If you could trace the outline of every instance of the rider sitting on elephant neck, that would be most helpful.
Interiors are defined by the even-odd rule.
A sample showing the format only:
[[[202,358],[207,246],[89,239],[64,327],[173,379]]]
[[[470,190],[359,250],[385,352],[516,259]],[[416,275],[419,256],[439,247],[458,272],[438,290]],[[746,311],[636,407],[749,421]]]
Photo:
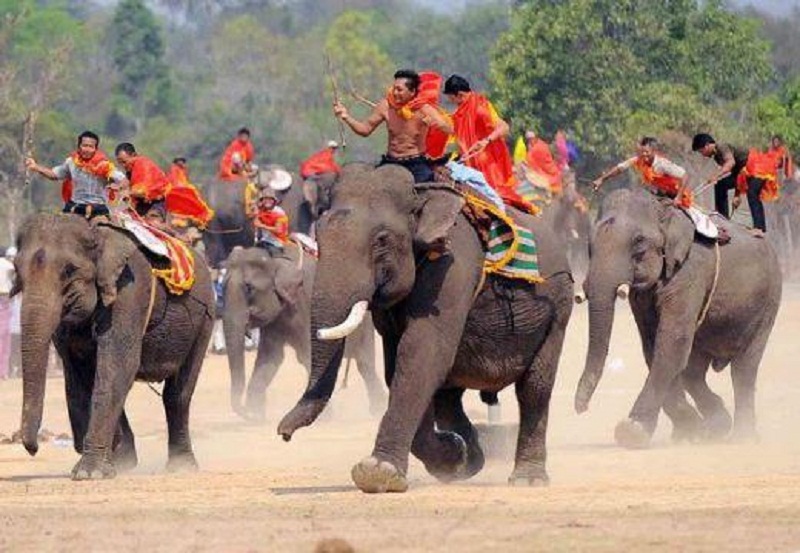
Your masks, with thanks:
[[[256,230],[255,246],[266,249],[272,257],[283,255],[284,251],[284,246],[288,241],[288,235],[289,223],[287,214],[278,204],[277,198],[269,190],[263,189],[258,199],[254,211],[250,213]]]
[[[138,154],[133,144],[129,143],[120,143],[114,151],[118,162],[126,170],[130,183],[130,198],[133,209],[149,224],[163,231],[168,231],[165,199],[169,186],[168,178],[162,169],[152,160],[145,156]]]
[[[33,171],[49,179],[62,181],[62,198],[65,204],[63,212],[76,214],[91,219],[95,217],[108,215],[106,189],[112,185],[118,190],[124,190],[129,185],[126,177],[99,149],[100,140],[97,134],[90,131],[85,131],[78,136],[76,151],[67,158],[61,165],[51,168],[39,166],[33,158],[26,158],[25,163],[26,169]]]

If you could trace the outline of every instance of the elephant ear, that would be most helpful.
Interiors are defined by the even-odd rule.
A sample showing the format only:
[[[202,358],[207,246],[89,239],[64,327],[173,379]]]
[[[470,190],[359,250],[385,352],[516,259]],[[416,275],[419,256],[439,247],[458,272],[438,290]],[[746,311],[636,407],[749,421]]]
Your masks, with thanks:
[[[108,307],[112,305],[117,297],[117,283],[122,272],[131,256],[137,249],[135,242],[115,230],[107,227],[99,227],[100,241],[100,250],[97,260],[97,284],[103,304]]]
[[[689,255],[694,239],[695,229],[693,224],[687,215],[681,210],[668,206],[661,215],[661,228],[664,239],[664,270],[666,279],[670,279],[678,271]]]
[[[287,262],[281,262],[277,268],[275,274],[275,290],[280,301],[284,304],[293,306],[296,305],[303,290],[303,272],[291,263]]]
[[[445,189],[431,189],[423,192],[418,196],[414,210],[415,212],[416,226],[414,238],[415,245],[423,249],[429,249],[434,245],[443,241],[446,237],[450,229],[454,226],[456,219],[464,204],[464,199],[456,192]]]

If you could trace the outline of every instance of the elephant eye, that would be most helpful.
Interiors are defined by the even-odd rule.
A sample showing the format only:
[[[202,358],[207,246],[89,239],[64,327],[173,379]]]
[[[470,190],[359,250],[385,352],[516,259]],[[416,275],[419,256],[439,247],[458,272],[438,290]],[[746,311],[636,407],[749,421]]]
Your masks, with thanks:
[[[73,264],[68,262],[65,265],[62,271],[62,278],[66,280],[72,278],[79,268]]]

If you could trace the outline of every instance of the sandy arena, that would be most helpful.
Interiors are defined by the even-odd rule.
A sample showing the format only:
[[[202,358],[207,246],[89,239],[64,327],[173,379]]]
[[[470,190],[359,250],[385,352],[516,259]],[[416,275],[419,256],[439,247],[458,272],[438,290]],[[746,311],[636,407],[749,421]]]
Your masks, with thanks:
[[[573,392],[583,366],[587,337],[587,308],[575,306],[551,409],[548,466],[552,482],[549,488],[510,488],[506,483],[513,460],[494,460],[473,480],[455,485],[439,485],[413,458],[409,472],[411,490],[402,495],[368,496],[354,489],[349,474],[352,465],[370,452],[378,421],[369,417],[364,387],[353,370],[348,388],[336,387],[330,416],[297,433],[291,443],[283,443],[274,432],[279,418],[294,404],[305,384],[305,372],[294,362],[285,364],[268,396],[268,425],[255,427],[244,423],[229,409],[227,359],[209,356],[193,403],[192,430],[200,473],[172,475],[165,473],[166,431],[161,401],[145,384],[136,384],[127,404],[139,451],[139,469],[110,481],[75,483],[67,477],[78,457],[71,447],[45,442],[34,459],[18,444],[0,446],[0,551],[313,551],[321,539],[343,538],[357,551],[800,551],[800,331],[800,287],[786,286],[783,305],[761,369],[757,397],[759,445],[672,445],[669,422],[663,416],[651,450],[627,451],[613,445],[613,426],[627,414],[646,375],[639,340],[628,308],[618,309],[608,368],[588,413],[579,417],[572,409]],[[43,427],[55,433],[69,432],[62,379],[49,378]],[[0,431],[8,435],[19,425],[21,398],[21,380],[0,382]],[[729,370],[709,376],[711,385],[732,406]],[[513,390],[503,392],[504,420],[514,422],[517,416]],[[486,412],[474,392],[468,396],[472,421],[485,421]]]

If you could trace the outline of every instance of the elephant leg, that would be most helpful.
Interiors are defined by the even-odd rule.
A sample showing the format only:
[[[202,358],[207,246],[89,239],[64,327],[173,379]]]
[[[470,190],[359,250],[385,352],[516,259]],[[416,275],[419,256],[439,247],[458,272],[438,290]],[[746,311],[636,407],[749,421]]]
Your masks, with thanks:
[[[198,466],[193,451],[189,429],[189,415],[191,402],[205,355],[205,347],[212,331],[212,322],[209,318],[199,331],[194,345],[177,374],[172,376],[166,380],[162,397],[168,428],[168,455],[167,470],[171,472],[181,470],[196,470]]]
[[[140,365],[141,349],[141,337],[137,331],[143,327],[143,322],[132,316],[132,321],[123,325],[121,322],[116,325],[106,320],[98,321],[99,326],[111,325],[106,331],[102,332],[98,340],[97,365],[92,392],[90,415],[82,456],[72,471],[73,479],[80,480],[102,478],[110,478],[116,475],[116,470],[112,463],[113,440],[123,413],[124,403],[131,388]],[[101,320],[111,316],[106,313],[101,315]]]
[[[261,335],[254,369],[247,390],[247,396],[245,413],[247,419],[254,422],[263,423],[266,418],[266,392],[267,388],[273,380],[284,358],[283,343],[273,340],[266,332]]]
[[[440,431],[455,432],[464,440],[467,448],[467,454],[466,465],[455,477],[462,479],[470,478],[482,470],[485,462],[485,457],[479,441],[477,432],[463,409],[463,402],[464,388],[448,388],[437,391],[434,399],[436,426]]]
[[[468,294],[440,291],[439,297],[446,295],[449,301],[441,305],[439,317],[410,317],[410,321],[398,344],[396,362],[391,382],[388,407],[381,422],[372,455],[363,460],[352,469],[353,480],[362,491],[368,492],[405,491],[407,487],[406,475],[411,444],[432,401],[434,394],[443,384],[452,366],[465,324],[471,298]],[[426,301],[425,312],[429,310],[430,303]]]
[[[386,407],[387,400],[383,385],[377,375],[375,364],[375,345],[374,332],[370,329],[364,332],[365,335],[355,353],[355,358],[358,370],[365,384],[369,400],[370,410],[370,414],[376,417],[382,414]]]
[[[434,408],[431,404],[426,411],[414,436],[411,446],[411,452],[423,462],[427,471],[441,481],[446,482],[466,478],[465,469],[467,462],[467,446],[461,435],[452,431],[437,431],[434,424]]]
[[[658,414],[663,406],[677,376],[686,368],[693,343],[697,312],[689,303],[685,297],[674,294],[664,299],[655,339],[649,373],[644,385],[631,411],[628,419],[618,424],[615,433],[615,438],[620,445],[631,448],[647,447],[657,424]]]
[[[124,471],[131,470],[137,466],[138,462],[138,458],[135,445],[135,438],[124,410],[123,410],[115,435],[113,446],[113,462],[116,469]]]
[[[84,449],[84,441],[88,428],[91,410],[92,388],[96,359],[93,354],[87,359],[78,357],[69,347],[70,337],[57,334],[54,338],[54,343],[59,354],[63,361],[65,390],[68,411],[73,438],[73,447],[78,454],[82,454]]]
[[[706,377],[711,358],[707,355],[693,351],[686,369],[682,374],[682,381],[684,388],[688,391],[704,419],[705,435],[711,439],[718,439],[727,436],[731,429],[732,421],[721,397],[712,391],[707,384]]]
[[[757,439],[757,433],[755,424],[755,393],[756,381],[759,367],[771,328],[771,321],[764,331],[758,333],[758,337],[754,340],[740,357],[733,360],[731,364],[731,372],[734,396],[734,408],[733,439],[737,441],[747,441]]]
[[[673,426],[672,439],[677,442],[684,441],[694,441],[702,435],[703,424],[703,420],[694,407],[688,402],[684,388],[683,381],[680,376],[674,379],[665,398],[663,406],[664,411],[672,422]]]

